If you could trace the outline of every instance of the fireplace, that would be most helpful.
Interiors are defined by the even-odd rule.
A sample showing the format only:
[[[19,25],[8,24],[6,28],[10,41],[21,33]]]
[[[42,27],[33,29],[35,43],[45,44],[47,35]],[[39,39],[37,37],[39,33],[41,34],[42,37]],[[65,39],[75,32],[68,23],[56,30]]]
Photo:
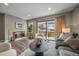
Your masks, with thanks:
[[[13,40],[16,40],[18,38],[25,37],[25,31],[16,31],[18,32],[13,32]]]

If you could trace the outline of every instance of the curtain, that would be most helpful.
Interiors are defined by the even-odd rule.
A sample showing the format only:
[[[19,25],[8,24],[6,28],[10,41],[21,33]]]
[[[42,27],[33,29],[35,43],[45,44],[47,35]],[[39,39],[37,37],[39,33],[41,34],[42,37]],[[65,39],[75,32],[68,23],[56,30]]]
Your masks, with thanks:
[[[62,28],[65,28],[65,17],[63,16],[58,16],[57,19],[56,31],[56,37],[58,35],[59,37],[60,33],[62,33]]]

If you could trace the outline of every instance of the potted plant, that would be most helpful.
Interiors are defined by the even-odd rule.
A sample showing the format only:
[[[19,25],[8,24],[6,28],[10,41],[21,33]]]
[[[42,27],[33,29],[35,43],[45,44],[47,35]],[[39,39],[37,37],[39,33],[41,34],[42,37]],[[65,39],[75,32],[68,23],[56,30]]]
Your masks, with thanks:
[[[33,35],[32,34],[32,25],[30,25],[27,27],[27,31],[28,33],[29,39],[32,39]]]

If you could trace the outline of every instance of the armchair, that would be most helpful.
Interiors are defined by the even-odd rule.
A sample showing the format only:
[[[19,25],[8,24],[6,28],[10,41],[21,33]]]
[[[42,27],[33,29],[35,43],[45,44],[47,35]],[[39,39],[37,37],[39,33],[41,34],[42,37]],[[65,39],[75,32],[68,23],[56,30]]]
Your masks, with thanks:
[[[0,56],[16,56],[17,54],[16,55],[16,50],[15,50],[11,48],[11,44],[9,43],[0,43]]]

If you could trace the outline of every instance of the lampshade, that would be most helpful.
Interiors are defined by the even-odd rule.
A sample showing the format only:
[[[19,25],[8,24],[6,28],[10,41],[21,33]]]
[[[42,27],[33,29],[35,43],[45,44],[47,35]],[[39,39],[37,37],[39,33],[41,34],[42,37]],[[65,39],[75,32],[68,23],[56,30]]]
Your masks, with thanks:
[[[62,31],[64,33],[69,33],[70,32],[70,28],[63,28]]]

